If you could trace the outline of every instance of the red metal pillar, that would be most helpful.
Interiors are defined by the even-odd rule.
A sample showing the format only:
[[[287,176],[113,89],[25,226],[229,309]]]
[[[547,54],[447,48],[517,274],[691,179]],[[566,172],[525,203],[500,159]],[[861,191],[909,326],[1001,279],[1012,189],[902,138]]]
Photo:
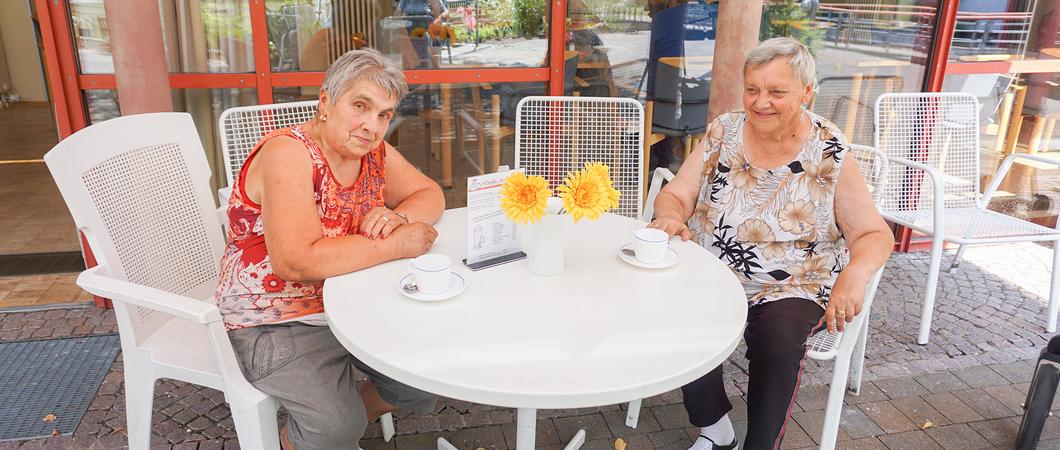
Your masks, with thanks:
[[[566,49],[567,19],[567,0],[553,0],[548,4],[551,9],[549,16],[550,20],[549,27],[550,32],[549,41],[549,61],[550,71],[548,93],[554,96],[560,96],[564,94],[563,89],[565,53]]]
[[[121,114],[127,115],[151,112],[164,112],[173,110],[158,3],[153,0],[139,0],[134,4],[120,0],[103,0],[113,60]]]

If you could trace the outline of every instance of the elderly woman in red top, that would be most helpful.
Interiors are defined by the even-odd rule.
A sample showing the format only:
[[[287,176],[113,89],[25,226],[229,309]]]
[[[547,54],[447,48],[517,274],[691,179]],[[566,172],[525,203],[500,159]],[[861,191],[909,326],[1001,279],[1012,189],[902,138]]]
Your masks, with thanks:
[[[322,279],[397,259],[419,256],[430,249],[437,234],[432,225],[444,211],[444,199],[439,186],[412,166],[395,148],[383,140],[398,103],[408,90],[402,71],[375,50],[353,50],[339,57],[328,70],[319,97],[318,113],[311,121],[267,135],[249,155],[234,186],[228,209],[229,243],[221,262],[222,272],[216,297],[243,373],[254,387],[277,398],[290,417],[281,434],[281,443],[284,449],[355,449],[368,421],[399,407],[430,413],[436,397],[393,381],[352,357],[333,336],[323,316]],[[369,375],[369,381],[356,383],[354,367]]]

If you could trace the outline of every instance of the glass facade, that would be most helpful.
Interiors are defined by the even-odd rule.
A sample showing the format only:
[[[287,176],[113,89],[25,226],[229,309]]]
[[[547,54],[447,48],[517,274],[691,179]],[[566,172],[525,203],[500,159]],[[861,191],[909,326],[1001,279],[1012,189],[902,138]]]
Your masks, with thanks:
[[[512,69],[528,80],[527,69],[549,68],[549,48],[564,49],[562,95],[634,98],[644,103],[651,116],[651,166],[677,167],[705,129],[714,70],[713,60],[718,30],[719,0],[568,0],[564,19],[551,18],[552,3],[536,0],[204,0],[195,2],[160,0],[168,68],[172,74],[252,74],[253,78],[174,83],[174,107],[193,112],[212,160],[217,158],[215,116],[226,107],[314,99],[319,95],[320,74],[341,54],[353,48],[373,47],[415,74],[410,96],[402,101],[392,134],[393,143],[442,185],[458,190],[464,177],[512,163],[514,107],[520,97],[547,93],[545,82],[479,82],[477,69]],[[873,144],[872,110],[877,96],[889,92],[922,92],[940,15],[936,0],[764,0],[758,37],[791,36],[808,45],[816,56],[818,87],[810,108],[837,124],[853,143]],[[984,173],[990,173],[1000,157],[1015,151],[1055,151],[1056,130],[1053,103],[1057,103],[1057,0],[961,0],[942,90],[973,92],[980,98]],[[101,0],[66,0],[75,55],[81,75],[112,74],[109,35]],[[115,85],[95,85],[95,79],[83,90],[84,108],[91,122],[117,115]],[[566,25],[562,43],[550,42],[550,24]],[[254,66],[255,45],[258,55],[268,54],[268,66]],[[462,69],[459,76],[444,76],[448,69]],[[448,204],[460,207],[464,200],[453,197]]]
[[[355,48],[372,47],[391,58],[402,67],[408,69],[481,68],[492,67],[544,67],[547,50],[546,2],[541,0],[318,0],[309,2],[297,0],[268,0],[266,4],[271,68],[275,72],[298,71],[323,71],[340,55]]]
[[[959,8],[943,90],[973,93],[980,101],[980,165],[985,184],[1004,158],[1014,153],[1042,153],[1060,157],[1060,132],[1055,125],[1060,112],[1060,0],[963,0]],[[1055,166],[1040,164],[1016,164],[990,204],[992,209],[1052,226],[1060,209],[1058,190],[1060,183]]]
[[[160,0],[159,4],[167,62],[171,73],[233,73],[252,72],[254,68],[252,37],[248,2],[244,0],[202,0],[191,2],[180,0]],[[71,22],[81,74],[110,74],[114,72],[109,32],[102,0],[69,0],[69,6]]]

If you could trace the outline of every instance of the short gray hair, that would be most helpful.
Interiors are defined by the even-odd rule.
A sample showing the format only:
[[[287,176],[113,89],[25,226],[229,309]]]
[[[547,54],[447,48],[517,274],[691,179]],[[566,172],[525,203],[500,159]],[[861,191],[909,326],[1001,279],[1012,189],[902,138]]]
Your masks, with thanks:
[[[807,47],[795,39],[788,37],[778,37],[769,39],[761,43],[749,53],[744,65],[744,72],[763,66],[779,58],[785,58],[797,77],[805,84],[814,84],[816,73],[815,60]]]
[[[391,97],[400,101],[408,92],[407,82],[401,69],[375,49],[366,48],[347,52],[335,60],[327,70],[322,88],[333,100],[341,96],[353,85],[357,82],[365,80],[371,81],[388,93]]]

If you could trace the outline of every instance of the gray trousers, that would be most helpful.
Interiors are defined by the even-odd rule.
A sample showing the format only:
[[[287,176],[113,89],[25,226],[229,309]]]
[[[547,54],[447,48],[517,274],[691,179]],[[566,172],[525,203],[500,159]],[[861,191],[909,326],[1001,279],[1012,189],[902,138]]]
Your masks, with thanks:
[[[426,414],[434,409],[437,397],[395,381],[369,367],[351,355],[335,338],[329,327],[305,325],[299,322],[274,325],[264,325],[235,330],[228,333],[242,371],[250,383],[263,392],[276,398],[288,413],[288,433],[290,441],[298,450],[319,449],[358,449],[358,443],[367,426],[367,414],[357,389],[355,368],[369,376],[384,401],[392,405]]]

